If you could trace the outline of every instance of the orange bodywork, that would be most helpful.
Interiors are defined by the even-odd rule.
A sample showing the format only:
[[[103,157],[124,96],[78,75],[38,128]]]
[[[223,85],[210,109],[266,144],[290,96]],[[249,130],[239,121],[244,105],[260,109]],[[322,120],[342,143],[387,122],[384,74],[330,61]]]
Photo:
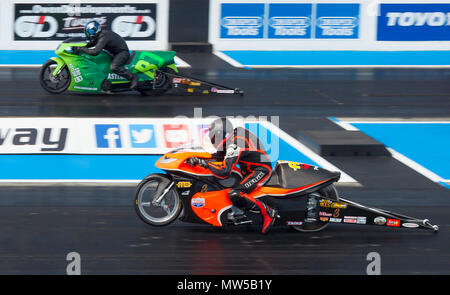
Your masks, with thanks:
[[[221,214],[227,209],[233,206],[228,197],[228,191],[231,189],[225,189],[218,191],[213,191],[202,193],[197,193],[192,197],[191,202],[191,207],[195,214],[203,220],[215,226],[222,226],[220,219]]]
[[[207,176],[213,174],[209,170],[199,166],[198,165],[194,167],[184,162],[189,158],[194,157],[209,159],[212,158],[211,154],[206,152],[181,152],[179,153],[167,154],[162,157],[156,162],[155,166],[159,168],[164,170],[177,171],[182,171],[185,173],[197,175],[202,175]]]

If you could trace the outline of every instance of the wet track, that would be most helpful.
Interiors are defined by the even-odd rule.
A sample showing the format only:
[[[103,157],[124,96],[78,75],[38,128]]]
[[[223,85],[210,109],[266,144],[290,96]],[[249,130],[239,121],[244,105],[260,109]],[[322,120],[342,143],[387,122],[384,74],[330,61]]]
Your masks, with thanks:
[[[448,218],[450,207],[450,190],[436,184],[392,158],[386,157],[327,157],[329,161],[357,179],[362,186],[338,186],[340,194],[348,199],[420,218],[428,218],[441,228],[437,234],[428,231],[331,224],[325,231],[313,234],[301,234],[286,228],[276,228],[267,236],[262,236],[255,227],[226,229],[176,222],[165,228],[151,228],[139,220],[132,206],[134,190],[132,186],[105,187],[60,185],[28,187],[1,185],[0,193],[0,274],[64,274],[67,266],[66,255],[73,250],[81,254],[83,274],[365,274],[367,265],[366,254],[377,251],[381,256],[382,274],[450,274],[450,229]],[[246,92],[246,96],[183,96],[143,97],[138,94],[100,95],[95,96],[74,94],[50,95],[41,90],[37,77],[38,69],[0,68],[0,116],[168,117],[180,115],[193,116],[193,107],[201,107],[204,115],[273,115],[280,116],[280,127],[295,137],[299,122],[307,123],[325,117],[449,118],[450,70],[420,69],[372,69],[262,70],[234,69],[212,56],[189,54],[181,57],[194,67],[181,71],[201,78],[240,88]]]

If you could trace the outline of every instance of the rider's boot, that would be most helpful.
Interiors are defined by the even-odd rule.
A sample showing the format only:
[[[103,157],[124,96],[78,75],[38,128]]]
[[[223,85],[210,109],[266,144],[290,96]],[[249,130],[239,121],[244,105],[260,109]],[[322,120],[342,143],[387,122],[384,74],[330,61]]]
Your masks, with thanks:
[[[261,213],[263,220],[262,233],[265,234],[269,232],[269,231],[272,227],[274,223],[276,218],[279,217],[278,214],[277,210],[274,209],[270,207],[261,201],[255,200],[251,206],[249,206],[247,210],[254,213]]]
[[[137,75],[130,73],[132,72],[122,67],[116,73],[130,81],[130,89],[134,90],[136,89],[138,85],[138,81],[139,77]]]
[[[257,201],[262,205],[258,207],[260,207],[263,220],[262,232],[263,234],[267,234],[269,232],[273,225],[277,217],[278,217],[277,210],[274,209],[261,202]]]
[[[138,80],[139,78],[138,76],[133,74],[131,79],[130,88],[130,89],[134,89],[133,90],[137,88],[138,84]]]

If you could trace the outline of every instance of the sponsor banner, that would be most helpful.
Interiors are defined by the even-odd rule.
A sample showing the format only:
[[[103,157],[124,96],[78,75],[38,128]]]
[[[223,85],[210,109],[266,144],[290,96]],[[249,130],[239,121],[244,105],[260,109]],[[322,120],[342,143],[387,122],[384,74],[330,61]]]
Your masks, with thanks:
[[[31,154],[52,153],[75,154],[163,154],[182,145],[201,145],[206,142],[204,135],[204,129],[212,119],[154,119],[126,118],[114,119],[92,118],[0,118],[0,154]],[[212,144],[204,144],[204,149],[211,150]]]
[[[358,39],[359,17],[360,4],[324,4],[302,3],[221,3],[220,30],[220,38],[225,39],[234,39],[239,38],[254,39]]]
[[[378,17],[377,36],[377,41],[450,41],[450,4],[442,4],[432,3],[410,4],[380,4],[380,12]]]
[[[14,4],[14,41],[45,40],[64,40],[71,37],[84,37],[84,26],[88,21],[95,20],[99,22],[103,28],[114,31],[126,40],[143,40],[147,41],[156,39],[157,19],[156,13],[157,9],[157,3],[113,3],[109,4],[103,3],[82,3],[72,4],[68,3],[64,4],[58,3],[39,3],[41,4],[30,3],[22,4]]]
[[[279,3],[275,4],[269,4],[269,15],[268,34],[268,38],[311,38],[312,4],[294,4]]]
[[[359,4],[317,4],[316,17],[316,38],[323,39],[357,39],[359,30]]]
[[[264,17],[265,5],[260,3],[261,4],[250,3],[238,4],[226,3],[221,5],[221,13],[222,13],[220,34],[221,38],[263,38],[264,28]]]

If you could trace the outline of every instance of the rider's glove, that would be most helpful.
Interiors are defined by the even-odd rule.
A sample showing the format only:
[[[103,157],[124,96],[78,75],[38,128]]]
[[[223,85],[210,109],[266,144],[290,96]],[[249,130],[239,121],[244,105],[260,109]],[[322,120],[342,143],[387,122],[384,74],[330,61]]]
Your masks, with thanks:
[[[210,168],[209,167],[206,160],[202,159],[199,159],[199,161],[198,165],[206,169]]]
[[[187,162],[189,165],[194,166],[198,165],[204,168],[208,168],[208,166],[207,162],[203,159],[201,159],[196,157],[192,157],[188,159]]]
[[[74,46],[73,48],[72,46],[72,53],[75,54],[79,54],[80,52],[80,48],[78,46]]]

